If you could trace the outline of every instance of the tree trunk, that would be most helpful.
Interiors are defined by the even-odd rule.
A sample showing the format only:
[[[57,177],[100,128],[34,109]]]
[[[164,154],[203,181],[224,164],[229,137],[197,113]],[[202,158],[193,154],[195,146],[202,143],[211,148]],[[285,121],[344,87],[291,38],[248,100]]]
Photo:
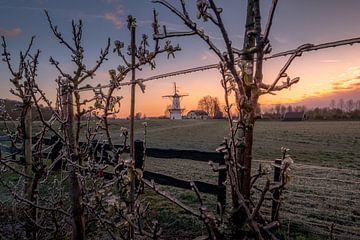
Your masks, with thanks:
[[[23,147],[25,163],[25,167],[24,171],[27,176],[32,177],[32,121],[31,104],[29,100],[25,100],[24,103],[23,108],[24,106],[22,117],[22,122],[21,127],[23,131]],[[27,199],[31,200],[32,180],[33,179],[27,179],[25,185],[24,189],[24,193]]]
[[[77,168],[73,164],[81,164],[79,153],[78,155],[78,142],[76,142],[75,131],[74,113],[73,104],[73,95],[68,86],[64,86],[62,90],[62,101],[64,112],[64,119],[67,119],[64,130],[68,154],[68,158],[72,163],[66,165],[70,167],[70,175],[69,179],[70,183],[70,194],[71,200],[73,228],[72,237],[73,240],[81,240],[85,239],[85,228],[84,211],[82,203],[82,188],[81,183],[78,176],[79,172]]]
[[[136,79],[135,72],[136,74],[135,64],[136,42],[136,29],[135,24],[131,27],[131,59],[132,73],[131,98],[130,121],[130,149],[131,161],[128,167],[128,175],[130,183],[129,202],[128,210],[129,214],[133,214],[134,209],[135,193],[135,177],[136,177],[134,172],[135,160],[134,134],[134,125],[135,103],[135,95]],[[134,230],[133,226],[129,223],[128,234],[128,239],[134,239]]]
[[[240,120],[243,130],[238,132],[238,139],[242,140],[238,151],[237,157],[240,161],[240,165],[244,168],[239,170],[240,182],[240,192],[246,200],[250,199],[251,166],[252,158],[253,132],[253,128],[255,120],[254,115],[255,108],[253,106],[252,98],[254,93],[253,90],[254,79],[253,75],[254,53],[243,54],[242,59],[243,83],[245,90],[245,96],[237,98],[242,102],[239,103],[240,109]],[[255,36],[248,33],[254,30],[255,25],[254,16],[254,10],[255,0],[248,0],[246,24],[245,32],[243,49],[247,50],[255,46]],[[243,97],[245,97],[245,102]]]
[[[22,134],[23,138],[23,151],[25,163],[24,172],[26,176],[32,177],[26,179],[24,187],[24,192],[25,198],[34,203],[35,204],[37,203],[37,199],[36,192],[38,183],[33,181],[33,173],[32,166],[33,168],[32,145],[32,122],[31,101],[30,97],[23,100],[23,109],[21,123],[21,128],[23,132]],[[37,221],[37,209],[31,206],[28,208],[29,212],[29,216],[32,218],[26,224],[25,229],[26,227],[26,235],[28,239],[36,239],[36,231],[33,227],[32,221],[36,223]]]

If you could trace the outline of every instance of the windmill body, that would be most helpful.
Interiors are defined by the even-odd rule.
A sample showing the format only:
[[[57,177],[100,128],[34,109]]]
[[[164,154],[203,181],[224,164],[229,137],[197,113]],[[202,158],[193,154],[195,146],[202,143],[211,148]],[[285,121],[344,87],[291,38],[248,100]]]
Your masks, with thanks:
[[[180,103],[180,99],[185,96],[188,96],[188,94],[179,94],[176,85],[176,83],[174,83],[174,94],[172,95],[167,95],[162,97],[165,98],[171,98],[172,100],[172,105],[170,109],[169,110],[170,115],[170,119],[175,120],[182,119],[182,112],[185,110],[181,108]]]

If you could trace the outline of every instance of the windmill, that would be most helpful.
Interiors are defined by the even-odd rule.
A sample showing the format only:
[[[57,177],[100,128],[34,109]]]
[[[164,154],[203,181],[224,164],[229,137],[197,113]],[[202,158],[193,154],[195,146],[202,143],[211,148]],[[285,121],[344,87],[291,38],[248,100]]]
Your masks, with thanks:
[[[172,98],[172,105],[170,109],[169,108],[170,115],[170,119],[174,120],[175,119],[182,119],[182,113],[184,109],[181,109],[180,104],[180,98],[187,96],[189,95],[187,94],[179,94],[179,91],[176,86],[176,84],[174,81],[174,94],[172,95],[166,95],[161,97],[166,98]]]

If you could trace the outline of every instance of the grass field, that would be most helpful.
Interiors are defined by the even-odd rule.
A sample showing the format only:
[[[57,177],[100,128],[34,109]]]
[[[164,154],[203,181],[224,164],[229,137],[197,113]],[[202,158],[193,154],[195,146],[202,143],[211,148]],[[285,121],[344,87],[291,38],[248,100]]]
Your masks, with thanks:
[[[259,163],[268,164],[280,155],[280,146],[290,147],[295,163],[292,169],[294,177],[293,182],[286,192],[281,214],[281,218],[291,237],[298,239],[327,239],[329,232],[329,228],[334,222],[335,226],[334,234],[337,239],[360,239],[360,122],[340,122],[282,122],[258,121],[255,129],[254,160],[254,169]],[[153,120],[148,122],[147,144],[151,147],[167,148],[190,149],[213,151],[227,134],[227,123],[222,120],[200,121],[187,120],[183,121]],[[152,171],[159,172],[185,179],[194,180],[200,180],[216,184],[217,176],[209,168],[206,163],[177,159],[168,160],[151,158],[146,160],[146,169]],[[175,189],[165,188],[183,200],[190,203],[194,201],[191,192]],[[194,220],[183,218],[178,229],[180,235],[183,230],[189,228],[199,231],[205,231],[201,228],[194,228]],[[165,209],[165,215],[168,215],[169,208],[166,202],[158,199],[153,202],[157,209]],[[213,205],[215,198],[211,196],[205,196],[209,205]],[[264,215],[269,215],[270,203],[269,201],[263,211]],[[142,138],[142,130],[140,125],[137,132],[137,138]],[[172,221],[179,221],[177,218]],[[118,122],[113,125],[121,124]],[[174,231],[173,227],[170,232]]]
[[[255,126],[255,136],[253,152],[253,158],[257,160],[272,160],[280,156],[280,148],[283,146],[291,149],[291,154],[297,163],[302,163],[314,165],[341,168],[360,169],[360,121],[314,121],[292,122],[266,121],[258,121]],[[222,141],[227,134],[227,122],[224,120],[209,120],[205,121],[189,120],[176,121],[166,120],[148,120],[148,130],[147,143],[149,147],[192,149],[208,151],[214,151]],[[119,139],[119,132],[120,126],[127,126],[127,121],[117,121],[112,123],[112,131],[114,139]],[[140,124],[144,121],[137,121],[136,128],[136,137],[142,139],[143,128]]]
[[[254,156],[254,170],[259,163],[269,164],[276,158],[280,157],[280,150],[282,146],[289,148],[295,163],[292,169],[294,178],[293,182],[286,192],[281,214],[281,219],[286,230],[285,239],[328,239],[330,225],[335,224],[334,232],[336,239],[360,239],[360,121],[311,121],[297,122],[257,121],[255,128],[255,138],[253,152]],[[214,151],[227,134],[227,122],[223,120],[209,120],[205,121],[191,120],[176,121],[164,120],[148,120],[147,125],[147,143],[149,147],[184,149],[191,149],[207,151]],[[151,191],[147,191],[147,196],[151,201],[157,217],[166,222],[173,222],[170,227],[163,226],[165,236],[180,236],[175,239],[189,239],[205,231],[197,220],[184,214],[180,219],[177,215],[181,210],[172,207],[167,201],[152,195]],[[197,162],[181,159],[160,159],[148,158],[146,162],[146,170],[158,172],[189,180],[200,180],[215,184],[218,176],[210,170],[207,163]],[[196,206],[194,196],[192,192],[166,187],[162,187],[186,202]],[[119,142],[119,127],[129,124],[125,121],[114,121],[112,127],[113,138]],[[143,139],[143,132],[142,121],[136,121],[136,139]],[[208,195],[204,195],[207,204],[214,207],[215,197]],[[268,202],[262,213],[269,216],[270,202]],[[189,231],[196,235],[189,237]]]
[[[286,233],[284,238],[299,239],[327,239],[331,224],[335,224],[335,239],[360,239],[360,122],[356,121],[290,122],[266,121],[257,121],[255,128],[255,138],[253,151],[254,169],[260,164],[269,164],[276,158],[280,157],[280,148],[283,146],[291,149],[290,153],[295,161],[292,171],[294,180],[285,193],[285,197],[280,216]],[[147,120],[147,147],[191,149],[206,151],[214,151],[222,141],[227,134],[227,122],[223,120],[184,120],[180,121],[162,120]],[[145,199],[151,202],[151,217],[157,218],[164,229],[163,239],[190,239],[206,232],[198,220],[188,215],[148,189],[146,189]],[[145,164],[146,170],[170,175],[179,178],[190,180],[199,180],[217,184],[217,174],[211,171],[207,163],[180,159],[163,159],[147,158]],[[169,187],[161,187],[185,202],[196,207],[196,198],[192,192]],[[116,143],[121,143],[120,132],[120,127],[128,127],[128,121],[118,120],[111,122],[111,132]],[[136,139],[143,139],[143,121],[136,121]],[[215,196],[203,194],[205,202],[210,208],[215,209]],[[270,203],[268,200],[262,213],[268,216]]]

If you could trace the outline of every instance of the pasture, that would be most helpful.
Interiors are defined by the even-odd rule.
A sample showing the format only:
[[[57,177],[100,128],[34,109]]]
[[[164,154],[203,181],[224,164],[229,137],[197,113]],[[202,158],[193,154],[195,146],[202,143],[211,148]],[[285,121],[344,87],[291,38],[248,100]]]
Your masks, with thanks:
[[[257,160],[272,160],[279,157],[281,146],[291,149],[290,153],[293,157],[296,163],[328,167],[355,169],[360,169],[360,121],[315,121],[293,122],[265,121],[257,121],[255,127],[255,136],[253,152],[253,158]],[[162,120],[146,120],[147,124],[147,143],[148,147],[190,149],[206,151],[214,151],[222,141],[227,134],[227,122],[224,120],[209,120],[205,121],[195,120],[184,120],[180,121]],[[119,143],[120,127],[123,126],[128,127],[127,121],[117,120],[112,122],[111,126],[113,137]],[[136,124],[136,139],[143,139],[143,128],[142,124],[145,120],[139,120]]]
[[[295,163],[291,168],[293,179],[291,184],[285,192],[280,213],[280,218],[283,224],[279,235],[281,239],[327,239],[332,225],[334,235],[336,239],[360,239],[360,122],[354,121],[313,121],[297,122],[257,121],[255,128],[255,136],[253,152],[253,170],[255,171],[260,163],[271,167],[271,163],[280,156],[280,148],[283,146],[291,149],[290,153]],[[167,120],[154,119],[146,120],[147,124],[146,143],[148,147],[201,150],[202,151],[214,151],[222,141],[227,134],[227,122],[223,120]],[[143,200],[151,202],[149,219],[156,218],[164,229],[163,238],[180,239],[191,239],[206,231],[199,220],[189,215],[149,189],[145,189]],[[212,171],[206,162],[199,162],[181,159],[166,159],[146,158],[145,163],[145,170],[161,173],[185,180],[196,180],[216,184],[218,175]],[[197,201],[194,193],[188,190],[184,190],[171,187],[161,186],[160,188],[167,191],[184,202],[196,208]],[[122,120],[112,120],[111,125],[111,132],[115,143],[121,143],[120,127],[128,127],[128,121]],[[136,124],[135,139],[144,139],[144,120],[137,120]],[[216,209],[216,197],[208,194],[202,194],[205,204],[211,209]],[[271,197],[269,193],[262,212],[264,216],[270,217]],[[261,188],[263,182],[259,181],[258,187]]]
[[[274,159],[280,157],[280,147],[284,146],[291,149],[290,153],[295,163],[292,169],[293,181],[286,191],[281,213],[281,219],[283,223],[284,239],[291,237],[297,239],[327,239],[333,223],[333,232],[336,239],[359,239],[360,233],[360,122],[352,121],[294,122],[258,121],[255,126],[254,163],[254,171],[259,163],[270,165]],[[147,146],[152,147],[201,150],[206,151],[213,151],[221,142],[227,131],[227,124],[225,120],[210,120],[206,121],[186,120],[181,121],[159,120],[149,120],[147,130]],[[197,162],[180,159],[173,159],[169,160],[149,158],[145,163],[145,168],[150,171],[163,173],[180,178],[190,180],[199,180],[216,184],[217,178],[206,163]],[[156,214],[165,218],[167,222],[175,222],[177,227],[172,226],[167,230],[182,235],[189,229],[201,231],[199,224],[194,218],[184,216],[181,221],[177,218],[172,219],[172,211],[177,211],[164,200],[159,199],[156,195],[152,197]],[[190,192],[167,187],[163,188],[186,202],[196,205],[194,194]],[[143,132],[142,121],[138,121],[136,135],[138,139],[143,139]],[[117,135],[116,130],[119,125],[126,125],[126,122],[117,121],[112,124],[115,139]],[[203,195],[208,205],[214,207],[215,197]],[[270,200],[263,210],[263,215],[270,216]]]

